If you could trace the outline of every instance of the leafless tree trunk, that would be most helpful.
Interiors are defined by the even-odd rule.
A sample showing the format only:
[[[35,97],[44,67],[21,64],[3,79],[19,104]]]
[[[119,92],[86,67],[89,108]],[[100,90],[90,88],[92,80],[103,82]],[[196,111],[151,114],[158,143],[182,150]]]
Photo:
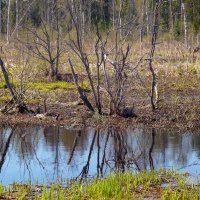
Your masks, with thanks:
[[[46,18],[48,22],[49,26],[51,23],[51,0],[47,0],[46,2],[47,6],[47,10],[46,14],[47,14]]]
[[[74,79],[74,82],[76,86],[79,93],[80,97],[84,103],[88,108],[90,110],[94,112],[94,108],[93,107],[89,101],[87,97],[83,92],[81,88],[78,84],[78,80],[77,80],[73,65],[70,59],[69,58],[69,62],[71,69]]]
[[[62,42],[61,31],[61,27],[59,25],[59,19],[57,7],[54,9],[56,9],[55,14],[56,14],[55,18],[56,17],[55,21],[56,19],[56,53],[55,66],[55,70],[56,80],[58,80],[59,68],[60,54],[62,51]],[[55,6],[57,6],[56,4]]]
[[[102,109],[101,107],[101,103],[100,88],[100,68],[103,61],[101,56],[101,58],[100,59],[98,51],[99,49],[99,45],[100,39],[99,37],[95,45],[95,51],[97,59],[97,95],[98,105],[100,113],[101,113]],[[97,29],[97,33],[99,36],[98,27]]]
[[[81,24],[81,28],[82,30],[81,29],[82,35],[82,40],[84,45],[85,33],[85,13],[84,8],[85,10],[85,4],[80,4],[81,8],[80,7],[81,17],[81,22],[82,20]]]
[[[113,11],[112,12],[113,16],[112,14],[113,26],[112,24],[114,31],[115,29],[115,7],[116,1],[114,0],[112,2],[112,7]]]
[[[188,49],[188,41],[187,26],[187,18],[185,9],[185,5],[184,1],[182,1],[181,8],[182,8],[183,16],[184,30],[184,39],[185,45]]]
[[[91,19],[92,13],[91,15],[92,11],[92,1],[89,1],[88,4],[88,26],[87,26],[90,33],[91,31],[91,25],[92,27]]]
[[[101,112],[101,108],[99,105],[100,100],[98,98],[97,92],[95,88],[93,79],[92,78],[90,66],[90,63],[88,59],[88,55],[84,52],[83,41],[82,32],[82,28],[80,22],[75,18],[75,14],[73,13],[72,12],[71,5],[68,5],[69,11],[72,18],[76,33],[76,39],[74,40],[70,40],[72,41],[68,44],[73,51],[80,59],[86,71],[87,75],[92,91],[97,109],[99,114],[103,114]],[[89,106],[89,101],[85,99],[87,99],[85,95],[84,97],[84,99],[87,101],[87,104],[90,108],[90,110],[95,110],[91,108],[91,103]],[[71,65],[71,69],[73,69],[73,66],[71,62],[70,67]],[[83,97],[80,93],[79,91],[79,94]]]
[[[11,95],[12,99],[17,107],[18,108],[18,112],[22,113],[27,112],[35,113],[33,111],[28,109],[24,101],[23,100],[23,94],[18,94],[13,88],[10,82],[7,71],[6,70],[3,62],[1,58],[0,59],[0,65],[5,81]]]
[[[5,79],[6,84],[14,101],[17,102],[17,98],[15,92],[12,87],[10,83],[10,81],[8,75],[8,74],[5,68],[4,63],[0,57],[0,64],[3,75]]]
[[[9,43],[10,35],[10,1],[12,0],[8,0],[7,11],[7,34],[6,35],[7,43]]]
[[[140,21],[141,19],[140,26],[140,47],[142,47],[142,44],[144,32],[144,0],[142,0],[141,7],[141,17]]]
[[[17,31],[18,31],[20,23],[22,23],[22,22],[27,15],[28,12],[33,4],[36,0],[32,0],[32,1],[28,6],[24,12],[20,14],[20,19],[19,16],[19,0],[15,0],[18,1],[18,20],[15,22],[19,22],[15,24],[15,28],[14,29],[10,35],[11,38]]]
[[[50,28],[46,25],[44,21],[42,20],[41,28],[42,34],[38,34],[37,30],[33,30],[29,29],[29,31],[34,37],[34,42],[32,45],[31,43],[27,44],[30,50],[34,55],[40,59],[45,61],[49,64],[51,73],[51,78],[55,80],[58,80],[59,68],[59,62],[60,56],[63,52],[62,43],[61,30],[59,26],[59,21],[57,16],[56,18],[56,25],[55,23],[56,28],[53,30],[50,26]],[[54,34],[56,35],[56,39],[54,39]]]
[[[124,89],[127,78],[125,70],[128,65],[127,59],[130,51],[129,45],[126,46],[128,47],[124,50],[122,43],[122,38],[120,38],[120,34],[119,29],[121,29],[120,24],[121,10],[118,16],[116,28],[115,32],[115,42],[110,54],[113,56],[113,60],[107,58],[108,52],[107,42],[109,33],[104,40],[103,35],[99,33],[99,30],[97,26],[96,36],[97,36],[96,42],[94,43],[96,59],[97,78],[95,83],[95,80],[91,73],[91,62],[90,58],[86,52],[85,48],[83,44],[82,35],[82,30],[80,22],[75,16],[77,8],[74,7],[74,13],[72,13],[71,5],[68,5],[70,14],[72,18],[75,30],[76,35],[75,39],[71,40],[68,44],[70,48],[78,57],[82,63],[87,75],[88,80],[91,88],[95,103],[94,109],[92,110],[97,110],[99,114],[103,114],[102,109],[102,100],[100,92],[100,69],[104,70],[103,71],[104,79],[104,83],[105,89],[108,95],[108,99],[111,103],[110,104],[110,115],[116,114],[122,116],[124,112],[121,109],[122,105],[124,101]],[[107,64],[111,65],[112,70],[114,71],[113,78],[114,79],[112,83],[108,74]],[[87,101],[86,105],[91,111],[91,104],[88,104],[88,100],[85,95],[81,94],[80,88],[78,87],[78,83],[76,83],[81,98]],[[72,70],[74,71],[73,63],[69,60],[70,65]],[[75,72],[71,73],[75,74]]]
[[[119,29],[120,35],[119,33],[121,39],[122,37],[122,10],[123,4],[123,0],[120,0],[119,4],[120,2],[119,9],[119,17],[118,15],[119,19]]]
[[[15,21],[15,27],[17,31],[16,32],[18,38],[18,28],[17,27],[19,23],[19,9],[18,0],[15,0],[15,8],[16,12]]]
[[[146,0],[146,25],[147,35],[151,34],[150,33],[150,4],[149,0]]]
[[[174,20],[173,11],[172,0],[170,0],[170,13],[171,23],[171,27],[173,31],[174,28]]]
[[[154,54],[155,52],[156,44],[158,33],[159,24],[158,20],[159,16],[159,7],[162,1],[158,0],[156,0],[156,2],[154,12],[154,18],[153,33],[151,42],[151,46],[149,62],[149,67],[152,77],[151,95],[151,101],[152,109],[154,110],[157,106],[158,97],[157,84],[156,74],[153,65]]]

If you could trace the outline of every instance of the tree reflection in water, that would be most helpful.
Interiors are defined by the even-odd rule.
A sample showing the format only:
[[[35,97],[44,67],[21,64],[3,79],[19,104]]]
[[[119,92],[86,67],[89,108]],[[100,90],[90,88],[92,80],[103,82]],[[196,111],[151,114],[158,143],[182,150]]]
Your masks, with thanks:
[[[2,127],[0,135],[0,181],[10,181],[14,180],[23,181],[34,178],[35,181],[53,181],[59,178],[81,178],[81,179],[93,176],[101,177],[111,172],[124,172],[129,170],[134,171],[159,169],[160,167],[165,168],[173,167],[174,168],[180,168],[187,165],[196,166],[195,171],[198,167],[200,158],[200,136],[190,134],[182,135],[178,134],[174,131],[170,131],[145,128],[140,128],[121,130],[117,130],[109,128],[105,130],[88,128],[80,130],[70,130],[60,127],[43,127],[37,126],[25,127]]]
[[[9,132],[10,132],[7,139],[6,138],[5,147],[4,146],[3,142],[1,145],[1,153],[0,168],[0,172],[1,172],[3,164],[4,164],[6,156],[7,153],[10,145],[12,136],[13,136],[14,130],[16,128],[11,128]]]
[[[138,152],[133,150],[134,146],[129,143],[129,139],[127,136],[126,131],[124,131],[109,129],[107,131],[103,130],[103,131],[98,129],[93,132],[92,140],[90,146],[86,162],[82,168],[81,172],[78,177],[82,179],[87,177],[89,172],[90,166],[94,163],[91,163],[91,157],[92,153],[96,154],[96,161],[97,159],[96,166],[96,173],[97,177],[102,177],[108,170],[108,172],[112,171],[117,172],[124,172],[127,170],[135,169],[136,170],[143,170],[139,162],[142,155],[141,151],[138,156]],[[156,130],[152,129],[152,133],[151,144],[148,148],[149,161],[149,165],[152,170],[154,169],[152,154],[155,142],[155,131]],[[78,140],[81,140],[77,133],[73,143],[73,147],[68,161],[68,165],[70,165],[77,145],[78,145]],[[94,148],[95,144],[96,140],[96,148]],[[147,148],[147,146],[144,147]]]

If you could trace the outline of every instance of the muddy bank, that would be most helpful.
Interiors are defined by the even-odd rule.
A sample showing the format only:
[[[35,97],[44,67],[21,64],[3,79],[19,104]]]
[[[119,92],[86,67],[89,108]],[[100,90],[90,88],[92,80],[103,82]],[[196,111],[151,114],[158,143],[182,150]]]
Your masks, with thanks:
[[[6,114],[0,113],[0,123],[8,125],[56,125],[65,126],[79,128],[87,127],[88,126],[98,128],[103,128],[112,127],[121,129],[129,127],[140,126],[147,125],[145,126],[160,128],[158,127],[167,128],[177,128],[181,130],[196,130],[200,129],[200,120],[196,119],[191,121],[192,120],[185,121],[185,119],[175,119],[167,115],[161,110],[157,110],[153,112],[151,111],[150,107],[140,108],[136,110],[137,117],[129,118],[125,118],[118,116],[108,116],[104,115],[102,116],[91,112],[86,109],[84,105],[64,106],[61,104],[48,105],[48,112],[46,113],[41,112],[40,114],[20,114],[16,113],[10,114]]]
[[[137,117],[131,118],[124,118],[117,116],[100,115],[91,112],[83,105],[76,90],[72,88],[66,88],[66,83],[62,82],[48,83],[29,83],[32,87],[27,90],[27,94],[30,98],[26,99],[27,107],[38,114],[19,114],[11,109],[11,112],[6,113],[0,112],[0,123],[5,124],[20,124],[57,125],[73,127],[83,127],[87,126],[104,128],[105,127],[125,128],[135,126],[141,126],[146,125],[152,127],[162,127],[195,130],[200,128],[200,97],[199,93],[200,89],[199,84],[200,76],[190,76],[176,77],[175,75],[168,77],[167,81],[163,81],[159,82],[159,98],[158,107],[153,113],[150,103],[150,98],[149,94],[150,88],[150,80],[145,79],[146,81],[146,86],[142,86],[134,80],[130,80],[125,94],[126,106],[134,105],[134,111]],[[7,104],[10,97],[7,89],[0,89],[5,95],[0,98],[0,105],[1,111]],[[103,92],[102,97],[102,105],[104,113],[109,113],[109,100]],[[92,92],[87,91],[87,95],[92,104],[95,105],[94,98]],[[72,83],[70,87],[74,86]]]

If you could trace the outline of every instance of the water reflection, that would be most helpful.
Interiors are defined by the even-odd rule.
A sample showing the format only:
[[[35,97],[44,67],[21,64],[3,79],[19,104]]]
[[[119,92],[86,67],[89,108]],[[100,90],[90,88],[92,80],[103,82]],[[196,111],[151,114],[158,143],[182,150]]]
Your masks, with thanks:
[[[102,176],[114,171],[140,170],[166,168],[172,168],[188,172],[200,177],[200,135],[188,133],[183,134],[178,131],[161,130],[144,128],[127,129],[123,131],[110,129],[104,130],[97,130],[90,128],[83,130],[70,130],[59,127],[43,127],[39,126],[25,127],[2,127],[0,129],[0,182],[8,184],[14,181],[23,182],[30,179],[34,182],[50,182],[62,179],[84,178],[90,176]]]

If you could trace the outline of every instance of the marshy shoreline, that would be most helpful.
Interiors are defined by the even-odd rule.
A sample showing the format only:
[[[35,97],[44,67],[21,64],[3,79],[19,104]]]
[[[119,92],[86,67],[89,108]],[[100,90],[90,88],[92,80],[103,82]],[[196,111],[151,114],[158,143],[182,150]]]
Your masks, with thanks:
[[[136,174],[131,172],[123,173],[111,174],[104,178],[94,178],[90,180],[85,180],[80,182],[80,180],[75,180],[68,183],[63,184],[58,182],[49,184],[40,185],[36,184],[32,184],[30,180],[27,184],[20,183],[14,183],[8,186],[0,185],[0,199],[47,199],[52,200],[56,199],[60,200],[67,199],[134,199],[152,199],[150,198],[159,199],[199,199],[200,186],[198,182],[194,184],[188,183],[189,174],[183,174],[177,173],[173,171],[169,171],[159,170],[158,172],[152,171],[143,171]]]

